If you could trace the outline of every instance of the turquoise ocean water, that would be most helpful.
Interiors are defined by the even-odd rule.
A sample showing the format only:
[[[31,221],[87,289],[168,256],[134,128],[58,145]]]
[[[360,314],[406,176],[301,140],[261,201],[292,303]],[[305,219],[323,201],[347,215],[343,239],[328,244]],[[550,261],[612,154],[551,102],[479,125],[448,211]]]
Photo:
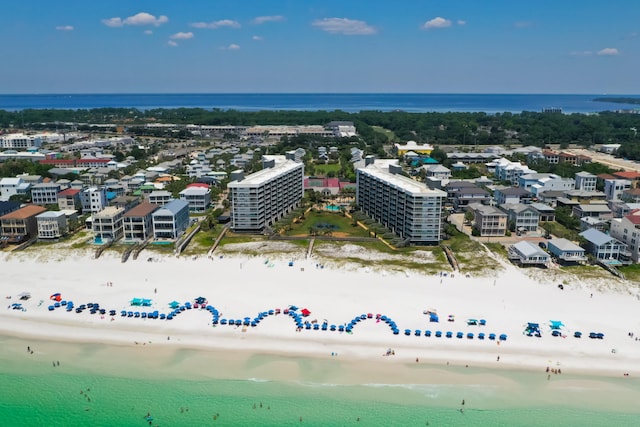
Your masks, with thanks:
[[[343,426],[354,425],[391,426],[640,426],[640,412],[633,403],[640,395],[638,381],[631,379],[598,379],[601,389],[587,390],[577,385],[559,388],[552,386],[545,375],[528,372],[508,372],[508,385],[483,384],[471,379],[473,375],[482,374],[481,370],[469,370],[470,384],[374,384],[352,385],[328,384],[318,381],[267,381],[248,378],[216,379],[197,374],[202,368],[203,351],[179,352],[178,359],[159,368],[155,366],[144,367],[144,359],[131,360],[129,352],[106,346],[86,344],[63,344],[74,349],[74,356],[54,368],[50,352],[45,356],[23,352],[24,341],[0,338],[0,426],[148,426],[147,413],[153,418],[151,425],[165,426],[246,425],[285,426],[292,425]],[[296,362],[310,371],[322,372],[329,365],[320,360],[300,358]],[[248,363],[278,362],[279,356],[269,355]],[[224,371],[223,361],[211,358],[211,370]],[[97,353],[109,354],[103,365],[95,363]],[[192,359],[199,359],[197,369],[188,365]],[[452,368],[451,375],[462,373],[465,368]],[[464,411],[460,412],[462,396],[465,400]],[[92,361],[83,365],[83,359]],[[573,381],[568,375],[564,380]]]

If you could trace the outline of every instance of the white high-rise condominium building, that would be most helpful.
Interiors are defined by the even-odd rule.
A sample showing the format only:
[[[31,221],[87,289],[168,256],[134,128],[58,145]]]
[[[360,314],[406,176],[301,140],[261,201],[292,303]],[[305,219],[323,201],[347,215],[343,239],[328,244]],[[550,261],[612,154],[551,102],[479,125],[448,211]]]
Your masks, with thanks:
[[[232,172],[231,181],[228,185],[229,195],[231,202],[231,225],[234,230],[259,231],[272,224],[288,213],[299,204],[304,194],[303,184],[304,180],[304,165],[287,159],[283,156],[263,156],[263,169],[245,177],[241,171]]]
[[[441,217],[442,205],[446,193],[440,190],[431,190],[424,184],[399,174],[403,170],[396,159],[374,159],[367,156],[365,166],[357,169],[357,204],[362,211],[391,230],[400,237],[408,239],[411,244],[438,244],[441,239],[442,221]]]

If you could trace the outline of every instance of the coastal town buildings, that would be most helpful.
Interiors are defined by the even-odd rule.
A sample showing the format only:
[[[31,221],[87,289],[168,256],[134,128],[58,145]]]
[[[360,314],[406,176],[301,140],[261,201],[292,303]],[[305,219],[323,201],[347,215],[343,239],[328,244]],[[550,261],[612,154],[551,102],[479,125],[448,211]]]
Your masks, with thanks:
[[[411,244],[438,244],[442,238],[442,208],[446,193],[440,190],[430,189],[424,184],[416,181],[401,174],[402,169],[397,160],[393,159],[376,159],[368,156],[365,160],[365,166],[356,170],[357,191],[356,196],[358,206],[365,213]]]
[[[81,204],[83,213],[95,213],[99,212],[104,209],[107,205],[106,189],[103,187],[91,186],[93,187],[86,188],[81,191],[80,196]]]
[[[67,217],[64,211],[46,211],[36,216],[37,226],[38,232],[37,237],[42,240],[57,239],[62,237],[67,233],[68,229]]]
[[[129,242],[140,242],[145,241],[153,235],[153,219],[152,214],[161,207],[145,201],[136,206],[124,213],[123,218],[123,240]]]
[[[204,212],[208,208],[211,203],[211,191],[207,185],[192,185],[179,192],[180,199],[185,201],[188,203],[190,212]]]
[[[123,221],[124,209],[113,206],[109,206],[99,212],[93,214],[92,229],[96,243],[105,243],[111,241],[116,241],[123,237]]]
[[[27,205],[23,207],[0,217],[0,227],[2,237],[8,241],[13,243],[17,243],[37,237],[38,231],[36,216],[46,211],[44,207],[33,205]]]
[[[231,174],[231,181],[228,185],[229,197],[231,204],[231,226],[234,230],[259,231],[272,224],[298,206],[303,196],[304,165],[287,159],[283,156],[265,156],[263,158],[263,169],[245,177],[243,171],[237,171]]]
[[[162,207],[156,210],[152,214],[153,237],[156,239],[169,240],[174,240],[180,237],[188,227],[189,223],[189,209],[187,201],[175,199],[171,201]]]
[[[58,194],[60,190],[59,184],[52,182],[47,183],[42,183],[36,184],[31,187],[31,200],[33,204],[42,205],[58,205]]]

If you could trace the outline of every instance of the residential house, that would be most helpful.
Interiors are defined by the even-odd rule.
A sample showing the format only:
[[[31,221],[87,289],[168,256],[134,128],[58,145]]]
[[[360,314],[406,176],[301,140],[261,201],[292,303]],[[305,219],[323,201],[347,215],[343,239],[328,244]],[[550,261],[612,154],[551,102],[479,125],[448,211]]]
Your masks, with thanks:
[[[530,206],[537,210],[540,216],[539,219],[540,222],[545,221],[555,221],[555,209],[548,205],[541,203],[532,203]]]
[[[589,217],[594,217],[603,220],[607,220],[613,217],[612,213],[608,206],[604,204],[580,204],[573,207],[572,212],[573,215],[578,218]]]
[[[124,213],[123,218],[123,226],[124,240],[128,242],[143,242],[153,236],[153,213],[161,207],[145,201]]]
[[[180,237],[188,227],[189,223],[189,210],[188,203],[183,200],[173,200],[162,207],[156,210],[152,214],[153,235],[155,239],[167,239],[174,240]]]
[[[64,236],[68,231],[67,215],[61,211],[46,211],[36,216],[37,227],[38,231],[37,235],[39,239],[47,240],[52,239],[58,239]]]
[[[583,204],[598,203],[602,204],[606,202],[606,196],[604,192],[598,191],[589,191],[583,190],[575,189],[564,192],[564,198],[571,200],[576,201]]]
[[[622,263],[627,263],[627,255],[631,256],[627,252],[627,245],[615,238],[600,231],[593,229],[589,229],[579,233],[587,242],[587,252],[590,254],[599,262],[610,265],[618,265]]]
[[[551,174],[533,173],[534,174],[521,175],[518,181],[520,187],[529,191],[535,196],[536,196],[540,193],[551,190],[560,191],[567,191],[575,188],[575,181],[571,178],[563,178],[555,174]]]
[[[622,179],[631,181],[631,188],[634,189],[640,187],[640,172],[634,171],[619,171],[617,172],[613,172],[612,175],[619,179]]]
[[[542,250],[537,246],[527,241],[521,241],[509,247],[508,253],[509,259],[517,263],[521,266],[530,265],[548,266],[550,258],[548,253]]]
[[[10,178],[6,177],[4,178],[0,178],[0,201],[8,201],[12,196],[16,195],[21,196],[27,196],[30,188],[30,183],[26,183],[20,178]]]
[[[582,171],[575,174],[575,189],[579,190],[592,192],[596,191],[597,176],[585,171]]]
[[[516,187],[506,187],[502,186],[494,188],[494,199],[497,205],[501,205],[505,204],[529,202],[531,199],[531,193],[524,188]]]
[[[449,179],[451,176],[451,170],[445,166],[437,164],[427,165],[422,166],[426,173],[426,177],[433,177],[437,179]]]
[[[148,194],[147,197],[148,202],[157,205],[163,206],[168,203],[174,200],[172,193],[168,191],[161,190],[157,190]]]
[[[188,203],[190,212],[203,212],[207,210],[211,203],[211,190],[205,184],[190,185],[179,193],[180,199],[184,200]]]
[[[495,165],[495,175],[497,179],[504,182],[508,182],[512,185],[516,185],[518,183],[521,176],[536,173],[536,171],[531,169],[526,165],[519,162],[512,162],[508,160],[504,159],[500,159],[501,161]]]
[[[86,188],[80,192],[80,196],[81,204],[83,213],[95,213],[100,211],[104,209],[107,205],[106,189],[103,187],[92,187]]]
[[[0,201],[0,216],[2,216],[17,210],[21,207],[21,203],[13,201]]]
[[[58,206],[60,210],[76,210],[82,207],[80,196],[81,190],[79,189],[68,188],[68,189],[63,190],[58,193]]]
[[[131,196],[119,196],[111,200],[110,205],[113,206],[124,209],[125,212],[131,209],[140,204],[141,200],[139,197]]]
[[[412,151],[418,154],[430,155],[434,148],[434,146],[429,144],[419,144],[415,141],[409,141],[404,145],[398,143],[394,144],[395,153],[399,156],[404,156],[407,152]]]
[[[462,211],[471,203],[489,204],[491,197],[489,193],[485,189],[478,187],[475,183],[467,181],[451,181],[444,187],[447,192],[447,197],[451,202],[457,211]]]
[[[31,200],[33,204],[42,205],[42,206],[49,205],[58,205],[58,194],[60,190],[59,184],[51,182],[48,183],[42,183],[36,184],[31,187]]]
[[[604,178],[604,190],[606,197],[608,201],[615,201],[620,200],[622,195],[625,190],[629,190],[631,187],[631,181],[626,179],[608,178]]]
[[[623,202],[630,203],[640,203],[640,188],[631,188],[633,189],[624,190],[621,195],[620,198]]]
[[[585,216],[585,217],[580,218],[580,231],[584,231],[591,228],[604,232],[608,231],[611,219],[603,219],[596,217]]]
[[[631,255],[631,259],[635,262],[640,262],[640,209],[635,209],[622,218],[616,218],[611,221],[610,233],[611,237],[617,239],[627,245],[627,248]]]
[[[11,243],[19,243],[37,237],[38,232],[36,216],[46,211],[44,207],[33,205],[27,205],[19,209],[4,215],[0,218],[1,236]]]
[[[93,214],[92,229],[94,235],[95,243],[101,244],[112,241],[116,241],[123,237],[123,221],[124,209],[113,206],[109,206],[98,212]]]
[[[555,239],[548,240],[546,244],[549,252],[559,261],[565,263],[570,263],[583,262],[587,260],[585,249],[570,241],[564,238],[553,238]]]
[[[500,206],[507,214],[507,223],[510,230],[518,233],[519,234],[529,232],[537,232],[540,218],[540,213],[530,205],[518,204],[506,204]]]
[[[481,237],[504,236],[507,229],[507,214],[498,208],[491,206],[487,206],[476,203],[471,203],[467,208],[473,212],[474,216],[473,225]]]

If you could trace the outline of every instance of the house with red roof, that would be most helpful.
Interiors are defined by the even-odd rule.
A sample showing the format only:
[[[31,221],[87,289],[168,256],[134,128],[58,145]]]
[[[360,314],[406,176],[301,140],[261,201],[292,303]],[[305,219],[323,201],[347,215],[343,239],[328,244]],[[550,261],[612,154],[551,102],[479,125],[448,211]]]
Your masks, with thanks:
[[[68,188],[58,193],[58,207],[62,210],[77,210],[81,208],[81,204],[80,195],[81,189]]]

